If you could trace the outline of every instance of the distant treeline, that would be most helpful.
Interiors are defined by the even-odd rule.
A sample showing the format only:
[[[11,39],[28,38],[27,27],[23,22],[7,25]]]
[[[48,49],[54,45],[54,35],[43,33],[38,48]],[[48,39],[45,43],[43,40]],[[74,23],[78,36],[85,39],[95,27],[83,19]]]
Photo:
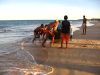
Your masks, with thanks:
[[[100,18],[93,18],[91,19],[86,19],[89,21],[100,21]],[[82,21],[84,19],[77,19]]]
[[[98,19],[94,18],[89,20],[94,21],[100,21],[99,17]]]

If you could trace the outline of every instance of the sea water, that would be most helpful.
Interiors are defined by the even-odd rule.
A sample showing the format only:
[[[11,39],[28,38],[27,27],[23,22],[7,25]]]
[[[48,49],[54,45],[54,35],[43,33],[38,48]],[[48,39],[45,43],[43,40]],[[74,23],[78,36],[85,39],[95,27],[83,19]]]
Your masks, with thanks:
[[[54,21],[52,20],[1,20],[0,23],[0,44],[12,42],[15,42],[20,40],[31,35],[33,35],[33,32],[36,27],[41,25],[42,24],[49,24],[49,23]],[[82,21],[80,20],[70,20],[71,25],[73,29],[73,31],[80,29],[77,27],[79,27],[82,25]],[[89,21],[87,24],[87,26],[89,26],[93,25],[93,23],[92,25]]]
[[[46,24],[50,22],[51,21],[42,20],[44,21],[40,20],[1,20],[0,23],[0,75],[46,75],[50,73],[51,72],[52,72],[52,67],[50,67],[46,65],[38,65],[35,59],[34,58],[34,57],[29,51],[25,50],[22,44],[21,43],[17,45],[14,44],[17,43],[23,39],[24,38],[29,37],[33,35],[33,32],[36,27],[41,25],[41,23]],[[48,68],[50,71],[47,71]]]
[[[23,49],[25,48],[14,47],[14,45],[10,45],[10,43],[15,43],[22,40],[24,38],[28,37],[33,36],[33,32],[36,27],[41,25],[42,24],[50,24],[48,23],[53,22],[53,20],[0,20],[0,75],[30,75],[28,74],[35,75],[44,75],[48,72],[45,71],[47,67],[48,68],[52,68],[48,66],[43,65],[45,66],[40,66],[41,71],[37,71],[37,65],[39,68],[39,64],[38,66],[35,60],[33,55],[32,57],[32,54],[26,50]],[[73,29],[73,31],[75,31],[79,29],[78,26],[79,28],[82,24],[82,21],[80,20],[70,20],[71,25]],[[94,25],[89,22],[88,21],[87,26],[89,26]]]

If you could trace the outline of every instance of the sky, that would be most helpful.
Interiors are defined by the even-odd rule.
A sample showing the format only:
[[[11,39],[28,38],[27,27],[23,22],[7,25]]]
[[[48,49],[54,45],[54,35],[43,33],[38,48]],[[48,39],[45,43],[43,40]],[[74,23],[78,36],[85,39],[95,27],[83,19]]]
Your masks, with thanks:
[[[92,18],[100,18],[100,0],[0,0],[0,20],[46,20],[63,19],[64,15],[68,15],[68,17],[70,20],[81,19],[83,16],[84,14],[87,18],[91,19]]]

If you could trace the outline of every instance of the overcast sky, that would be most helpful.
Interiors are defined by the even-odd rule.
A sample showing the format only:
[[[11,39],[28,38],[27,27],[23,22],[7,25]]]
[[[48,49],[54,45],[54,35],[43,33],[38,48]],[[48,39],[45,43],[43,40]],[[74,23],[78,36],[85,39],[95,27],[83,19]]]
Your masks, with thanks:
[[[65,15],[68,15],[69,19],[78,19],[82,18],[83,15],[86,15],[87,18],[100,18],[100,0],[0,0],[0,20],[34,20],[35,18],[35,20],[39,19],[37,20],[54,19],[63,19],[64,14]]]

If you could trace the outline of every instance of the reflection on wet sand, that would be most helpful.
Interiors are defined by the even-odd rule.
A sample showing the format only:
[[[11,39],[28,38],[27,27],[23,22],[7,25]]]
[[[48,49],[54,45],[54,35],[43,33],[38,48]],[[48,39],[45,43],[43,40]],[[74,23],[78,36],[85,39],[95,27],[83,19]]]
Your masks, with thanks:
[[[54,48],[55,47],[51,48],[49,47],[43,48],[39,45],[38,44],[34,46],[34,44],[28,43],[27,43],[25,47],[25,49],[29,51],[34,57],[38,64],[48,65],[54,68],[54,72],[51,74],[49,75],[96,75],[100,74],[100,63],[97,62],[100,62],[99,58],[100,56],[99,54],[100,50],[96,50],[83,48],[79,49],[81,48],[74,48],[76,49],[70,48],[67,49],[63,48],[64,49]]]

